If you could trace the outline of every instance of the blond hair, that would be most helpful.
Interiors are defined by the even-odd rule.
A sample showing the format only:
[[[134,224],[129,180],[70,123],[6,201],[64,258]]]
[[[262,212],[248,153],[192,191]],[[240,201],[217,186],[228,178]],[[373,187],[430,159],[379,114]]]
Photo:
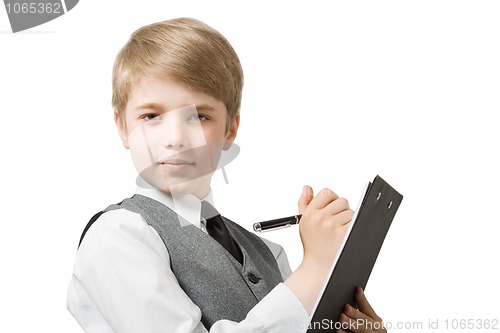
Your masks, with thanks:
[[[238,56],[228,41],[216,30],[201,21],[190,18],[178,18],[145,26],[135,31],[127,42],[119,52],[114,63],[112,81],[112,106],[118,113],[122,121],[132,86],[142,77],[152,75],[161,78],[170,78],[188,89],[201,92],[213,97],[225,103],[228,113],[226,129],[232,123],[240,108],[243,83],[243,73]]]

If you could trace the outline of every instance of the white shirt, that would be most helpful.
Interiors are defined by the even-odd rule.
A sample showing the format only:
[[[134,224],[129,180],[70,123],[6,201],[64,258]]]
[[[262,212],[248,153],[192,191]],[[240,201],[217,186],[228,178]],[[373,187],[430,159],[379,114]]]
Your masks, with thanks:
[[[168,252],[162,240],[155,230],[144,221],[140,215],[124,209],[117,209],[101,215],[98,222],[89,229],[76,255],[73,273],[68,290],[67,301],[68,309],[87,333],[190,333],[207,332],[201,321],[201,312],[180,287],[176,278],[170,268],[170,260]],[[249,312],[245,320],[239,323],[226,320],[217,321],[210,329],[211,333],[300,333],[305,332],[310,318],[302,304],[291,290],[281,282],[260,302]],[[174,198],[154,188],[145,186],[139,179],[136,193],[152,198],[168,206],[188,221],[204,230],[200,220],[200,200],[193,197]],[[284,280],[292,273],[283,247],[263,239],[275,257]],[[211,193],[204,199],[213,203]]]

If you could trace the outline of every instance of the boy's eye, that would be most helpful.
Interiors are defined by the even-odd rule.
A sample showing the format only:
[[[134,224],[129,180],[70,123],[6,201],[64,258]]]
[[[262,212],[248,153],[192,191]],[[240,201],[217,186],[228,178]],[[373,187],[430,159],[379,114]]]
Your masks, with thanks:
[[[197,113],[191,115],[188,120],[192,122],[202,122],[207,120],[208,119],[205,115]]]
[[[160,115],[156,114],[146,114],[142,117],[145,119],[149,121],[158,120],[162,119],[161,118]]]

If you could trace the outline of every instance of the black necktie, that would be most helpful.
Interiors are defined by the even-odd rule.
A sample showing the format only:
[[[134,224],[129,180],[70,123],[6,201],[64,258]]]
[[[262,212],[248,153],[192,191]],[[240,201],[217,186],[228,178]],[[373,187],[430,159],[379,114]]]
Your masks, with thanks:
[[[235,242],[231,237],[227,228],[221,216],[215,208],[211,204],[206,201],[201,201],[201,215],[206,221],[206,227],[208,234],[221,244],[230,254],[242,264],[243,264],[243,256],[240,249]]]

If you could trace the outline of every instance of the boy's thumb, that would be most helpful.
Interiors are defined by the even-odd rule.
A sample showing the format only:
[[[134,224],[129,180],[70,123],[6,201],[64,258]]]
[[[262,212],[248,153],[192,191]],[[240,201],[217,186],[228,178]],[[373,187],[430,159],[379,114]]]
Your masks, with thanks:
[[[311,187],[307,185],[303,186],[303,190],[298,202],[299,213],[302,214],[311,201],[313,197],[313,191]]]

